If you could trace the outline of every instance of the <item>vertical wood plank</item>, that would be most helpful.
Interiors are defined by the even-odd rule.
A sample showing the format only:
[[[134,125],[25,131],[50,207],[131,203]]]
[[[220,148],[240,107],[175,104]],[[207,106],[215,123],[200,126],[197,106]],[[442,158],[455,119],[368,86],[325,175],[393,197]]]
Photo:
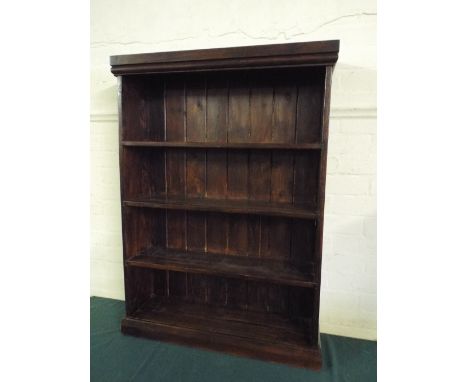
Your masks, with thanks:
[[[285,73],[275,84],[274,95],[274,104],[271,142],[290,143],[294,142],[295,137],[297,96],[297,88],[291,78],[290,74]],[[279,203],[291,203],[293,199],[293,186],[294,180],[293,165],[294,161],[293,154],[288,151],[275,152],[272,158],[271,169],[271,201]],[[268,238],[268,249],[266,255],[276,258],[283,258],[289,256],[290,227],[288,221],[275,219],[269,219],[268,231],[264,233]],[[277,237],[282,237],[282,241],[278,242]]]
[[[164,83],[161,77],[156,77],[152,76],[148,78],[145,77],[145,82],[146,92],[145,97],[146,119],[145,124],[147,132],[144,136],[147,140],[164,141]]]
[[[270,238],[270,230],[269,232],[270,222],[272,218],[273,217],[265,216],[260,216],[260,233],[259,256],[262,257],[268,257],[270,252],[269,248],[270,246],[269,242]]]
[[[296,152],[295,155],[294,178],[294,204],[308,206],[314,208],[317,206],[317,190],[319,174],[318,172],[319,164],[319,158],[317,153],[313,152]]]
[[[292,203],[293,195],[294,169],[294,157],[290,152],[284,151],[278,151],[272,156],[271,177],[271,201],[279,203]]]
[[[217,114],[208,116],[208,91],[207,87],[208,79],[203,75],[194,75],[193,79],[188,82],[186,86],[187,92],[187,141],[199,142],[203,142],[208,138],[207,125],[209,119],[211,128],[213,117],[219,120],[223,110],[217,110]],[[207,174],[207,152],[199,150],[187,150],[187,193],[188,197],[204,198],[206,194]],[[188,239],[187,244],[189,250],[205,252],[207,249],[207,242],[206,229],[208,225],[206,215],[201,213],[195,214],[187,214]],[[220,297],[212,292],[218,286],[214,279],[207,276],[200,275],[197,279],[204,289],[206,303],[214,303],[210,300]],[[211,129],[210,134],[218,132],[218,129]],[[187,275],[191,282],[192,275]],[[210,94],[210,102],[214,94]]]
[[[261,217],[252,215],[247,217],[247,244],[246,255],[256,257],[260,256],[260,245]]]
[[[189,211],[191,212],[187,212],[187,249],[191,251],[201,252],[205,251],[205,213],[201,212],[193,212]]]
[[[206,137],[206,96],[205,79],[203,76],[195,76],[186,82],[187,108],[187,142],[204,142]],[[204,151],[196,150],[186,150],[187,162],[187,196],[193,198],[201,198],[205,196],[206,171],[206,155]],[[206,236],[205,230],[206,226],[204,213],[196,212],[187,212],[187,250],[204,252],[206,248],[206,244],[205,240]],[[206,276],[187,274],[187,292],[190,299],[199,302],[205,302],[206,298],[207,280]]]
[[[229,150],[228,153],[228,199],[247,200],[248,198],[248,176],[249,170],[248,152],[240,150]]]
[[[228,141],[233,143],[248,142],[250,138],[250,90],[247,76],[243,73],[239,73],[230,83],[229,96],[229,108],[228,113],[229,117],[228,134]]]
[[[227,279],[227,305],[233,308],[241,309],[246,310],[248,306],[248,282],[244,280],[234,279]]]
[[[150,150],[137,150],[136,152],[139,158],[139,168],[140,172],[138,175],[140,179],[140,187],[139,194],[135,196],[146,198],[153,196],[156,194],[154,178],[156,172],[154,168],[152,168],[153,163],[152,158],[152,154]]]
[[[289,219],[275,217],[270,219],[268,228],[269,232],[269,236],[268,251],[267,253],[268,257],[279,259],[286,259],[290,257],[290,223]]]
[[[271,79],[263,74],[259,73],[255,73],[255,78],[251,80],[250,111],[250,126],[251,124],[250,139],[251,142],[268,142],[271,140],[272,130],[273,108],[273,88],[271,85]]]
[[[234,214],[229,216],[229,225],[228,254],[231,255],[244,256],[248,255],[248,249],[249,245],[248,236],[248,219],[247,215],[240,215]]]
[[[227,234],[229,225],[228,224],[228,216],[220,213],[208,213],[206,216],[206,225],[207,229],[206,233],[207,241],[207,251],[211,253],[215,253],[224,254],[227,252]]]
[[[250,108],[251,130],[250,142],[270,142],[272,133],[273,107],[273,88],[271,84],[271,77],[264,73],[260,72],[256,72],[252,76],[251,85]],[[271,158],[273,154],[269,151],[257,151],[253,150],[250,152],[248,181],[249,183],[249,200],[266,201],[270,201]]]
[[[320,142],[321,138],[322,117],[323,105],[323,69],[319,68],[311,72],[305,73],[305,78],[300,78],[298,81],[297,114],[296,141],[301,143]]]
[[[122,178],[121,185],[121,196],[122,200],[137,198],[142,196],[141,169],[141,155],[138,155],[138,152],[132,148],[121,146],[120,152],[121,154],[120,160],[121,164],[120,169]]]
[[[140,241],[138,237],[138,217],[135,212],[133,208],[129,208],[124,206],[122,208],[122,218],[125,223],[122,228],[123,228],[123,234],[125,238],[124,243],[124,263],[125,265],[125,260],[138,254],[140,250]]]
[[[186,117],[187,119],[186,124],[187,142],[204,142],[206,135],[205,121],[206,113],[206,97],[205,78],[198,75],[186,80]]]
[[[186,246],[186,214],[184,211],[174,210],[167,210],[167,247],[171,249],[176,249],[185,250]]]
[[[186,99],[184,78],[176,75],[167,79],[165,87],[166,121],[166,140],[171,141],[184,142],[186,139]],[[169,149],[166,151],[167,185],[167,195],[171,197],[175,197],[186,198],[186,155],[185,151],[177,149]],[[187,239],[186,225],[187,227],[186,213],[183,211],[173,210],[167,210],[167,247],[173,249],[178,249],[182,250],[186,249]],[[187,274],[176,272],[168,272],[168,285],[169,295],[174,296],[185,296],[187,287],[186,282]]]
[[[226,79],[224,74],[214,73],[207,76],[207,97],[206,106],[207,110],[206,117],[206,138],[208,142],[227,142],[228,116],[228,82]]]
[[[255,201],[263,201],[267,202],[270,201],[271,187],[271,165],[272,155],[276,157],[276,151],[273,155],[269,150],[264,151],[258,150],[259,151],[251,150],[249,161],[248,190],[249,195],[248,199]],[[239,174],[233,174],[236,176]]]
[[[292,317],[298,321],[301,319],[310,319],[316,309],[315,304],[313,297],[314,292],[307,288],[301,288],[298,287],[294,288],[289,288],[288,307],[289,312]]]
[[[208,198],[221,199],[225,199],[227,196],[227,152],[224,150],[207,150],[206,182],[206,195]]]
[[[186,113],[187,119],[186,123],[187,137],[187,142],[204,142],[206,135],[206,125],[205,121],[206,113],[206,99],[205,78],[201,76],[196,76],[192,79],[186,81]],[[198,150],[186,150],[187,166],[187,196],[200,198],[204,196],[205,192],[205,180],[206,176],[205,171],[205,165],[206,155],[204,151]]]
[[[296,109],[297,93],[297,89],[295,85],[285,79],[286,80],[279,80],[276,84],[274,91],[274,102],[273,119],[271,139],[272,142],[285,143],[293,143],[295,138]]]
[[[315,235],[314,236],[315,228],[315,223],[312,221],[305,222],[297,219],[291,222],[292,226],[291,233],[292,231],[291,244],[291,259],[294,263],[298,263],[298,264],[306,262],[309,263],[314,260],[313,253],[314,255]]]
[[[147,119],[147,105],[145,99],[145,94],[144,85],[140,78],[131,78],[124,76],[121,80],[121,108],[122,140],[143,140],[148,139]]]
[[[148,209],[148,214],[150,214],[152,222],[151,231],[150,235],[152,239],[151,246],[154,247],[165,248],[167,243],[166,214],[165,210],[159,210],[155,211],[155,210]]]
[[[259,282],[253,283],[255,282],[248,282],[248,311],[256,311],[263,312],[268,311],[268,284]]]
[[[167,79],[165,96],[166,98],[166,141],[185,141],[185,94],[184,83],[182,79],[178,77]],[[166,151],[167,183],[167,194],[171,197],[176,197],[185,198],[186,193],[185,182],[186,160],[184,151],[176,149],[169,149]],[[168,248],[177,249],[185,249],[186,245],[186,225],[185,212],[181,211],[177,211],[167,210],[167,244]],[[178,278],[178,275],[169,274],[169,287],[172,292],[171,286],[174,278]]]
[[[179,297],[185,299],[187,295],[187,274],[185,273],[168,271],[169,287],[169,295],[173,297]]]
[[[180,77],[170,77],[166,80],[165,89],[165,98],[166,130],[166,140],[170,142],[174,141],[177,142],[183,142],[185,139],[185,88],[183,79]]]
[[[147,149],[142,150],[138,148],[139,155],[141,155],[141,196],[145,198],[154,198],[165,194],[165,156],[164,151]]]
[[[208,302],[208,297],[209,289],[207,276],[202,275],[198,274],[188,274],[188,286],[187,291],[190,301],[197,303],[203,303],[203,304]]]
[[[185,198],[185,174],[186,170],[185,153],[183,150],[177,149],[166,149],[166,163],[167,173],[166,177],[167,181],[167,195],[171,197]]]
[[[211,304],[217,306],[225,306],[226,302],[227,294],[226,296],[227,288],[227,282],[225,278],[215,277],[210,277],[209,281],[209,285],[207,301]]]
[[[233,199],[248,200],[248,155],[247,151],[233,150],[228,152],[228,198]],[[229,218],[228,245],[228,254],[233,255],[246,255],[248,246],[248,220],[246,215],[231,215]]]
[[[185,130],[185,88],[183,80],[179,77],[170,77],[166,82],[165,98],[166,110],[166,140],[184,142],[186,137]],[[167,190],[168,196],[175,196],[180,197],[185,196],[185,168],[186,160],[184,150],[168,149],[166,155],[167,181]]]
[[[152,293],[158,296],[162,297],[166,295],[166,287],[167,283],[166,278],[166,271],[156,270],[154,271],[153,272],[153,288]]]
[[[187,190],[186,188],[188,198],[203,198],[206,192],[205,190],[206,174],[205,151],[199,150],[186,150],[186,170]]]
[[[213,73],[207,77],[206,104],[207,109],[206,118],[206,141],[211,142],[227,142],[228,120],[228,82],[223,74]],[[206,155],[206,197],[216,199],[225,199],[227,196],[227,152],[224,150],[207,150]],[[217,213],[210,213],[206,215],[206,246],[208,252],[225,254],[227,250],[228,217]]]
[[[268,312],[279,314],[284,314],[288,312],[288,290],[286,286],[282,285],[273,284],[269,284],[267,288],[269,294],[265,298]]]

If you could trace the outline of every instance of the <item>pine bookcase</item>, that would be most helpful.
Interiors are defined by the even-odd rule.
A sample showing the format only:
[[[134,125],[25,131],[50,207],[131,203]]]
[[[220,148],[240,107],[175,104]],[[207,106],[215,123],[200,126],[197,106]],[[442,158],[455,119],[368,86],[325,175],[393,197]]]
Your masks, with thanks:
[[[322,245],[330,94],[332,72],[338,57],[339,40],[313,42],[111,56],[111,71],[119,80],[120,163],[126,314],[121,327],[123,333],[313,369],[320,368],[319,315]]]

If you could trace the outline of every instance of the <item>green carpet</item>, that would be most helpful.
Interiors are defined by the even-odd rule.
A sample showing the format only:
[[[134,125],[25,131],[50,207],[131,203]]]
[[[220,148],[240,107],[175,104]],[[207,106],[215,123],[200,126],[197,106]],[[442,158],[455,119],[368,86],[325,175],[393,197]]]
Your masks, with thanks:
[[[345,381],[350,382],[357,381],[361,382],[376,381],[376,367],[377,349],[376,342],[322,334],[321,339],[324,365],[321,371],[317,372],[212,352],[155,341],[126,336],[120,334],[120,321],[123,317],[125,310],[123,301],[91,297],[91,381],[99,382],[140,381],[150,381],[187,382],[191,381],[210,382],[250,382],[281,382],[308,381],[306,382]]]

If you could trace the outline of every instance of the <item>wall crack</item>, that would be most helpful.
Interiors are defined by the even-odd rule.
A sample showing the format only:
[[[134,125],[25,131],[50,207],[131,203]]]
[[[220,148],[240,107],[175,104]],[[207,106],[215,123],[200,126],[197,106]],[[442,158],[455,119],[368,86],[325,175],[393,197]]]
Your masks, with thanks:
[[[365,16],[376,16],[377,12],[356,12],[358,13],[347,14],[328,20],[318,25],[309,32],[297,32],[290,35],[286,32],[298,27],[297,23],[293,26],[277,32],[273,35],[253,35],[239,28],[233,31],[229,31],[217,34],[212,34],[208,32],[208,36],[211,38],[220,38],[235,35],[242,35],[252,40],[277,40],[281,37],[285,40],[289,40],[294,37],[308,33],[313,33],[331,24],[333,24],[344,19]],[[149,41],[144,41],[136,40],[124,42],[122,41],[96,41],[91,43],[91,47],[98,47],[108,45],[119,45],[123,46],[134,45],[154,45],[189,40],[197,38],[197,36],[186,36],[188,37],[183,37],[172,39]]]

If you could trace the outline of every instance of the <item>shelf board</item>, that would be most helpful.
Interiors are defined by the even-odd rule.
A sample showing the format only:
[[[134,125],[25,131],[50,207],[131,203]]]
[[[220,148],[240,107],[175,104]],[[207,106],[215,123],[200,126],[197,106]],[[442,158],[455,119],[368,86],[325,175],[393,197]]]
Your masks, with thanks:
[[[321,143],[241,143],[192,142],[167,142],[145,141],[122,141],[122,146],[139,147],[145,147],[190,148],[217,149],[273,149],[296,150],[314,150],[323,148]]]
[[[292,218],[311,219],[319,218],[319,214],[310,208],[300,205],[294,205],[282,203],[273,203],[254,201],[233,200],[221,199],[188,199],[160,197],[158,198],[131,200],[127,200],[123,201],[123,205],[129,207],[137,207],[180,210],[220,212],[226,213],[249,214],[286,217]]]
[[[288,261],[284,261],[273,259],[266,259],[259,257],[232,256],[220,254],[204,253],[188,251],[179,251],[170,249],[158,248],[150,248],[138,255],[132,257],[126,261],[126,265],[135,267],[214,275],[219,276],[270,282],[287,285],[303,287],[313,287],[317,285],[315,279],[312,265],[307,265],[299,267]]]
[[[311,345],[304,325],[293,321],[283,315],[212,306],[185,301],[168,297],[162,297],[154,296],[122,321],[122,331],[126,334],[141,336],[183,344],[194,344],[212,350],[220,350],[234,354],[253,357],[275,362],[283,362],[288,361],[297,366],[312,368],[320,366],[320,354],[318,348]]]

